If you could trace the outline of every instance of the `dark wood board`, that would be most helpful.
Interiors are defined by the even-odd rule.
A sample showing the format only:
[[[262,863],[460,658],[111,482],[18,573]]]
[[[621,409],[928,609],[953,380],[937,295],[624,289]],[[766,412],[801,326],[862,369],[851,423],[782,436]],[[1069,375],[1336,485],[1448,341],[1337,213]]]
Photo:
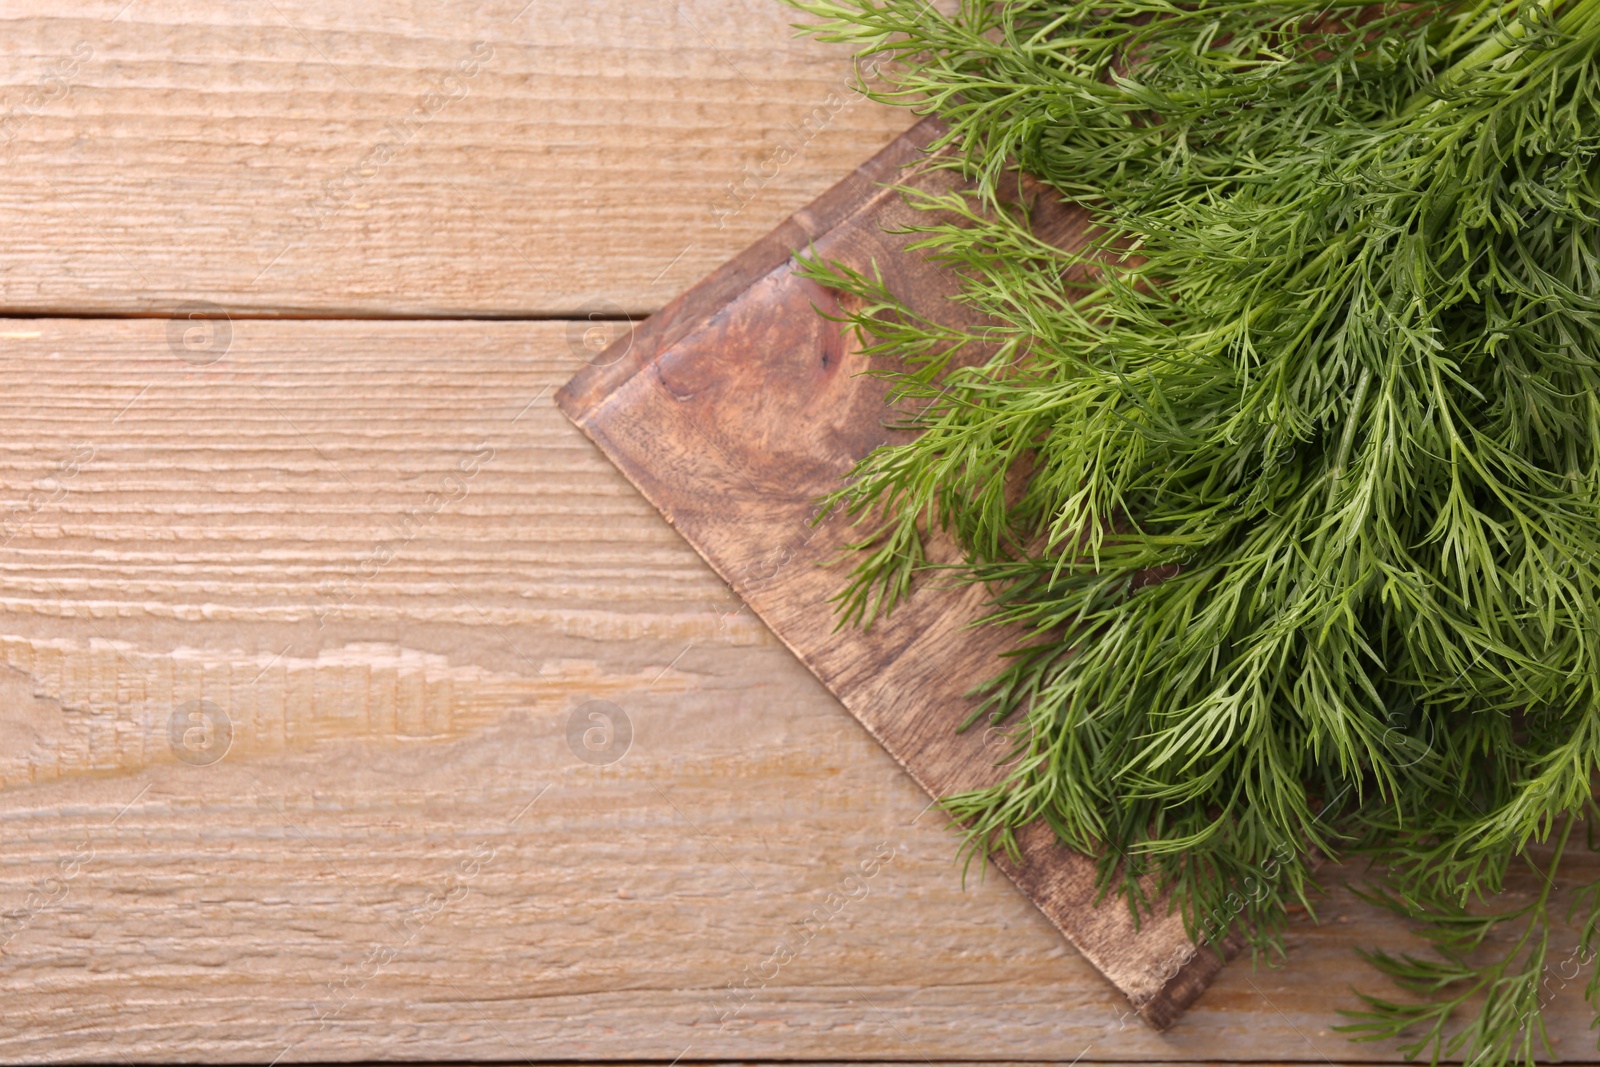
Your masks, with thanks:
[[[924,150],[941,128],[928,118],[770,234],[601,353],[559,392],[557,402],[782,640],[933,797],[996,781],[1002,747],[981,727],[956,733],[974,703],[966,693],[999,669],[997,655],[1017,639],[996,627],[967,628],[985,607],[981,586],[924,583],[872,629],[837,628],[832,598],[846,580],[843,566],[824,566],[852,536],[843,517],[813,524],[817,498],[834,488],[856,460],[891,436],[882,380],[861,373],[868,365],[846,334],[816,311],[841,311],[840,296],[796,275],[793,255],[808,250],[862,270],[880,269],[890,290],[921,312],[948,322],[960,317],[953,280],[935,264],[902,248],[907,238],[894,232],[920,215],[905,203],[901,187],[943,191],[958,180],[950,169],[928,166]],[[1154,1027],[1165,1028],[1201,993],[1222,966],[1215,951],[1196,951],[1177,916],[1159,909],[1137,924],[1120,900],[1094,907],[1094,861],[1060,846],[1046,826],[1035,823],[1018,836],[1022,862],[995,862]],[[1060,244],[1082,238],[1083,213],[1037,191],[1031,198],[1035,229]]]

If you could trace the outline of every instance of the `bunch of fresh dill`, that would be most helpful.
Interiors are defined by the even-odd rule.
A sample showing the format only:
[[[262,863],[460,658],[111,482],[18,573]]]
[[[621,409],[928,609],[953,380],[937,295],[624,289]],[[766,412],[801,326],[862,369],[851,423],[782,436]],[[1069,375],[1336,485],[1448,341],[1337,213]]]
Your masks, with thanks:
[[[1105,887],[1139,896],[1138,876],[1154,876],[1200,937],[1237,929],[1275,946],[1288,902],[1309,903],[1313,855],[1374,857],[1372,895],[1425,922],[1435,953],[1368,957],[1418,997],[1367,1000],[1353,1028],[1483,1064],[1533,1059],[1545,1037],[1537,1012],[1555,905],[1549,889],[1576,823],[1600,814],[1590,791],[1600,748],[1600,0],[1369,3],[1365,0],[963,0],[952,16],[921,0],[789,0],[817,19],[806,31],[853,43],[894,75],[870,95],[938,112],[974,191],[918,199],[931,213],[914,246],[952,266],[987,328],[969,333],[913,315],[871,275],[812,261],[810,276],[859,297],[851,322],[871,351],[909,357],[890,377],[921,435],[870,454],[832,501],[866,526],[845,616],[865,625],[907,591],[932,525],[952,532],[966,555],[958,573],[996,589],[995,621],[1030,633],[987,691],[986,714],[1015,726],[1014,768],[999,787],[947,800],[983,848],[1009,847],[1016,826],[1044,818],[1067,845],[1104,856]],[[1016,165],[1090,210],[1089,246],[1066,252],[1033,235],[1003,176]],[[1530,904],[1492,910],[1510,866],[1534,862],[1546,888]],[[1585,949],[1592,953],[1600,891],[1577,890]]]

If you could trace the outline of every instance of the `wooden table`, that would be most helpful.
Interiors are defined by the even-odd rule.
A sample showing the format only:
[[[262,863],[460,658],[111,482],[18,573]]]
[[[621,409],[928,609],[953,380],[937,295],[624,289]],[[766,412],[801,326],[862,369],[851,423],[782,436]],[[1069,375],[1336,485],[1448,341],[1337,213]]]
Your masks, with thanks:
[[[961,881],[953,836],[908,779],[553,406],[550,393],[631,317],[648,314],[815,195],[909,124],[907,113],[850,99],[847,54],[791,35],[792,13],[771,0],[200,3],[172,0],[87,0],[68,15],[7,3],[0,115],[0,359],[0,662],[0,1057],[7,1061],[1060,1061],[1394,1061],[1393,1045],[1352,1046],[1328,1029],[1353,980],[1378,989],[1348,947],[1405,940],[1403,928],[1336,889],[1316,925],[1297,923],[1280,969],[1235,965],[1173,1031],[1153,1034],[1002,877]],[[1550,1012],[1558,1049],[1580,1058],[1594,1048],[1574,981]]]

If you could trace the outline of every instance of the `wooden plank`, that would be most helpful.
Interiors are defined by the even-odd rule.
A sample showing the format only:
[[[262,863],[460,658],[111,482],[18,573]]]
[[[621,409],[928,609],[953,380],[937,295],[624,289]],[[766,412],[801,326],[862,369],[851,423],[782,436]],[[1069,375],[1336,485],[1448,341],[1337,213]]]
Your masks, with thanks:
[[[796,12],[778,3],[743,0],[611,0],[574,5],[550,0],[437,3],[289,0],[239,7],[184,0],[92,0],[68,12],[15,3],[0,6],[0,225],[10,237],[0,264],[0,309],[28,313],[165,311],[198,300],[241,314],[326,314],[519,316],[651,312],[831,184],[913,121],[904,111],[865,102],[850,92],[853,64],[846,51],[792,35]]]
[[[1351,982],[1380,989],[1350,952],[1351,945],[1410,946],[1397,924],[1338,891],[1322,909],[1323,926],[1295,925],[1284,968],[1230,967],[1176,1027],[1156,1035],[1003,877],[961,881],[952,838],[916,786],[554,407],[552,391],[581,365],[564,324],[235,321],[222,359],[174,358],[165,321],[8,320],[0,331],[0,649],[0,1060],[7,1062],[659,1061],[1097,1061],[1398,1061],[1393,1045],[1353,1046],[1328,1030]],[[610,765],[579,758],[588,717],[569,746],[571,714],[593,699],[613,702],[631,719],[632,747]],[[208,765],[203,733],[171,739],[172,712],[207,699],[229,714],[232,748]],[[1593,1053],[1576,981],[1556,988],[1551,1030],[1570,1057]],[[482,444],[496,450],[436,512],[427,502]],[[775,962],[776,944],[805,939],[792,959]],[[862,877],[883,844],[894,854]]]
[[[831,600],[844,581],[842,568],[825,566],[861,534],[842,518],[815,525],[816,501],[836,487],[853,462],[890,438],[883,380],[865,374],[870,364],[817,308],[836,319],[842,312],[839,296],[793,274],[792,256],[809,251],[881,278],[919,314],[980,330],[983,324],[956,319],[953,281],[934,263],[901,250],[918,213],[904,203],[902,188],[938,193],[953,186],[952,172],[915,162],[943,127],[930,118],[672,306],[608,350],[557,395],[562,406],[779,636],[935,798],[998,781],[997,746],[982,729],[956,733],[977,705],[972,689],[999,671],[1021,631],[969,628],[986,610],[987,593],[979,586],[922,585],[888,618],[866,631],[839,627]],[[1120,902],[1097,908],[1096,862],[1061,847],[1042,822],[1018,833],[1021,862],[1000,858],[999,865],[1154,1027],[1165,1028],[1199,995],[1221,967],[1216,951],[1195,952],[1178,916],[1159,904],[1137,921]],[[1048,194],[1035,193],[1033,227],[1042,237],[1064,244],[1081,239],[1086,218]]]

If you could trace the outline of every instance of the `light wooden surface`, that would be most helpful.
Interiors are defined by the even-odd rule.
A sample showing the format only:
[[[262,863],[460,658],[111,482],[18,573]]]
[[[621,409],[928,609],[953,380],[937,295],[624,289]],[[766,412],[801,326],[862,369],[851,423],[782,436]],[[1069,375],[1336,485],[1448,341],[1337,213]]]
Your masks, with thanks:
[[[1259,973],[1235,964],[1172,1032],[1155,1035],[1002,877],[961,886],[952,837],[902,772],[555,409],[550,392],[578,365],[563,323],[235,322],[228,355],[203,368],[172,357],[163,320],[6,320],[0,491],[39,506],[15,520],[0,571],[5,686],[0,897],[12,914],[0,963],[0,1056],[8,1060],[322,1060],[400,1058],[987,1058],[1347,1058],[1355,1051],[1326,1029],[1358,967],[1348,947],[1394,938],[1395,927],[1337,895],[1322,927],[1296,930],[1287,967]],[[632,722],[632,747],[615,763],[589,764],[567,740],[571,711],[594,699],[614,702]],[[207,699],[231,719],[232,749],[209,766],[179,761],[168,730],[174,709]],[[1570,1048],[1588,1047],[1582,1011],[1557,1013],[1557,1032]],[[459,491],[448,488],[469,456],[487,456]],[[426,518],[408,539],[395,528],[420,509]],[[781,940],[795,957],[770,963]]]
[[[1398,940],[1398,927],[1336,891],[1317,926],[1297,925],[1283,968],[1231,967],[1173,1031],[1154,1035],[1002,877],[962,885],[949,834],[910,781],[554,408],[550,393],[584,363],[589,322],[372,321],[385,316],[574,315],[585,305],[647,312],[816,194],[909,123],[904,114],[853,104],[720,230],[710,214],[746,162],[756,166],[845,73],[839,52],[789,38],[787,12],[762,0],[618,3],[506,5],[192,4],[118,0],[57,15],[20,3],[0,8],[2,311],[0,339],[0,1060],[89,1062],[422,1060],[614,1061],[1394,1061],[1392,1046],[1351,1046],[1327,1028],[1362,972],[1349,946]],[[495,59],[318,231],[313,198],[478,40],[494,40]],[[1575,983],[1557,992],[1552,1031],[1571,1057],[1594,1054]],[[139,317],[191,299],[226,306],[228,329]],[[631,748],[607,764],[603,728],[607,700],[632,724]],[[74,42],[94,48],[72,71]]]
[[[441,4],[305,0],[224,5],[198,0],[86,0],[67,16],[42,5],[6,0],[0,7],[9,124],[0,125],[0,230],[9,236],[0,278],[0,303],[14,311],[154,311],[194,299],[269,314],[567,315],[588,304],[646,313],[734,254],[909,124],[905,113],[848,100],[851,63],[840,49],[791,36],[796,13],[773,0],[493,0]]]

